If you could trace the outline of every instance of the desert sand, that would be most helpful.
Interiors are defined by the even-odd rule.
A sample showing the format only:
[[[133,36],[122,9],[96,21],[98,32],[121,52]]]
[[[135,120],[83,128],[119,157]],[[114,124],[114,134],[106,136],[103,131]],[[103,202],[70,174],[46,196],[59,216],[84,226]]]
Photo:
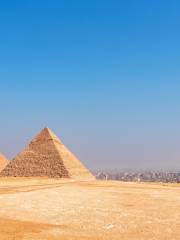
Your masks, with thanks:
[[[60,180],[44,178],[0,178],[0,240],[40,240],[75,240],[89,239],[110,240],[180,240],[180,185],[166,184],[130,183],[107,181],[99,181],[79,182],[71,180]]]

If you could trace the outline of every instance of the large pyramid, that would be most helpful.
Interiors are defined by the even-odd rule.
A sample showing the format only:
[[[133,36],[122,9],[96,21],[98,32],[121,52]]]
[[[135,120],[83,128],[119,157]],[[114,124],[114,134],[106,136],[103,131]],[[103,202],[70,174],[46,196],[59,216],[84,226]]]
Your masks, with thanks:
[[[30,143],[29,145],[10,162],[0,174],[0,176],[25,177],[41,176],[45,176],[53,178],[64,178],[87,179],[94,179],[94,176],[86,168],[64,145],[52,131],[48,128],[44,128]]]
[[[1,153],[0,154],[0,172],[5,168],[9,161],[7,160],[5,156]]]

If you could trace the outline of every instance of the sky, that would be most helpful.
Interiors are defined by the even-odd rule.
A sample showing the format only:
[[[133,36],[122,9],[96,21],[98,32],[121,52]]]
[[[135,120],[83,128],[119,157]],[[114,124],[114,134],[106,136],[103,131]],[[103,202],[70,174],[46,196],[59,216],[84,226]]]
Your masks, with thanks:
[[[0,151],[10,159],[16,156],[41,129],[46,126],[52,129],[60,138],[78,157],[90,169],[134,169],[180,170],[180,16],[180,1],[156,0],[149,1],[141,0],[136,1],[94,0],[89,1],[77,0],[51,0],[12,1],[0,1]]]

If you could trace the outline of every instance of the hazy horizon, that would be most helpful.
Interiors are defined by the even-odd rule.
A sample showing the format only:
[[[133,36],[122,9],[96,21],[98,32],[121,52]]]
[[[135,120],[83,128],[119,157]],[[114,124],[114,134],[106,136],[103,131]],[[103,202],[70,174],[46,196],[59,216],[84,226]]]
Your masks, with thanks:
[[[179,44],[180,36],[179,27],[180,19],[179,10],[180,4],[177,0],[172,2],[166,1],[137,2],[130,0],[125,2],[113,1],[47,1],[4,1],[0,3],[0,29],[1,33],[0,44],[0,107],[1,111],[0,120],[0,152],[11,159],[26,146],[29,142],[43,127],[47,126],[52,129],[55,133],[78,158],[91,169],[151,169],[180,170],[180,86],[179,75],[180,49]]]

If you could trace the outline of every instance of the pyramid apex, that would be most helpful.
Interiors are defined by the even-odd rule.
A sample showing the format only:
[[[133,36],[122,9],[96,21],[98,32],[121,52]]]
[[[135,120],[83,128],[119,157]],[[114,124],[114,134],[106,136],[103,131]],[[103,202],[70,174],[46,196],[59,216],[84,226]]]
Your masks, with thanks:
[[[32,144],[33,143],[40,141],[53,140],[60,143],[62,142],[60,140],[51,129],[47,127],[46,127],[44,128],[40,131],[40,133],[32,140]]]
[[[41,131],[41,132],[45,132],[50,135],[51,135],[52,132],[54,134],[52,130],[50,128],[46,127],[44,127]]]
[[[49,127],[45,126],[40,132],[44,131],[42,130],[47,131],[52,131]]]
[[[42,129],[50,130],[52,130],[46,126]]]

